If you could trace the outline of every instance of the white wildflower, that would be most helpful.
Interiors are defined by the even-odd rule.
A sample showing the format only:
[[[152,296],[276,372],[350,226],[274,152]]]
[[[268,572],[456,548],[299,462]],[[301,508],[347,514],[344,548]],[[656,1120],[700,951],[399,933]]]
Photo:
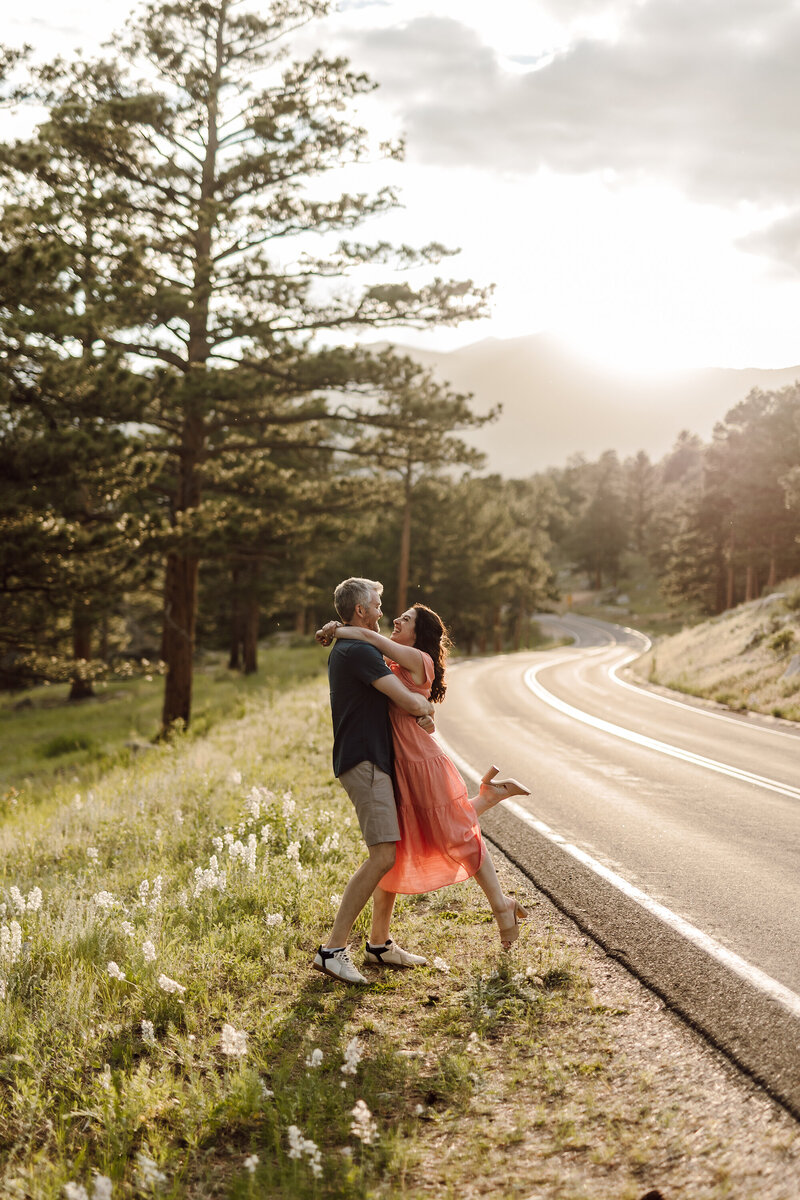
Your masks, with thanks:
[[[283,922],[283,915],[280,913],[273,913],[267,915],[265,920],[268,927],[273,927],[279,925]]]
[[[339,850],[339,832],[335,830],[335,832],[326,836],[321,845],[321,853],[325,855],[333,851]]]
[[[307,1148],[308,1164],[311,1171],[315,1178],[320,1178],[322,1174],[321,1151],[313,1142],[306,1141]]]
[[[212,840],[212,844],[213,844],[217,853],[222,853],[224,846],[222,838],[216,835]]]
[[[149,964],[156,960],[156,949],[154,943],[150,940],[145,940],[142,945],[142,952],[145,962]]]
[[[342,898],[340,894],[336,893],[331,893],[329,898],[332,904],[337,907],[340,905]]]
[[[141,1037],[142,1041],[148,1044],[155,1044],[156,1040],[153,1022],[144,1018],[141,1023]]]
[[[176,824],[180,826],[184,825],[184,816],[180,808],[175,810],[174,817]]]
[[[353,1119],[350,1129],[351,1134],[361,1140],[363,1144],[373,1144],[378,1138],[377,1126],[368,1107],[363,1100],[359,1099],[351,1111]]]
[[[19,888],[12,885],[9,890],[10,897],[15,910],[19,915],[24,914],[26,907],[25,900]]]
[[[67,1200],[88,1200],[88,1194],[85,1187],[81,1184],[73,1182],[68,1182],[63,1187],[63,1194]]]
[[[14,965],[20,957],[22,949],[22,930],[20,924],[15,920],[11,920],[8,925],[3,924],[0,928],[0,963],[5,963],[9,965]]]
[[[262,842],[267,843],[269,842],[272,835],[272,829],[268,822],[261,827],[260,837]]]
[[[229,782],[235,786],[239,786],[242,782],[242,773],[237,769],[232,769],[228,775]]]
[[[135,929],[132,923],[125,921],[121,921],[121,928],[123,933],[130,938],[133,938],[135,935]]]
[[[96,907],[108,910],[116,906],[117,902],[113,894],[106,890],[102,890],[92,895],[92,900]]]
[[[246,862],[248,873],[255,873],[256,868],[257,840],[255,834],[250,833],[248,837],[246,856]]]
[[[302,1155],[305,1138],[304,1139],[298,1127],[294,1125],[290,1125],[287,1130],[289,1143],[288,1157],[292,1159],[300,1159]]]
[[[42,902],[42,890],[37,886],[32,889],[28,894],[26,904],[27,911],[40,911]]]
[[[212,855],[207,870],[197,866],[194,871],[194,882],[193,894],[196,899],[206,890],[216,889],[220,892],[224,892],[226,887],[226,872],[220,872],[216,855]]]
[[[150,908],[154,911],[158,909],[161,903],[162,897],[162,877],[159,873],[155,878],[153,885],[150,901]]]
[[[166,992],[172,994],[177,994],[181,997],[185,992],[187,988],[162,973],[158,977],[157,982],[159,987]]]
[[[266,1086],[263,1080],[259,1080],[260,1090],[260,1095],[262,1100],[274,1098],[274,1092]]]
[[[103,1088],[107,1091],[111,1090],[112,1082],[112,1075],[111,1068],[109,1063],[104,1063],[103,1072],[100,1078],[100,1082]]]
[[[239,858],[245,859],[246,854],[245,847],[239,839],[231,842],[228,847],[230,860],[234,862]]]
[[[245,800],[245,809],[255,821],[259,818],[261,810],[261,794],[259,789],[254,786],[248,795]]]
[[[227,1023],[223,1025],[221,1037],[221,1046],[223,1053],[230,1057],[244,1057],[247,1053],[247,1033],[243,1030],[237,1030],[231,1025]]]
[[[296,803],[291,796],[291,792],[286,791],[283,797],[282,812],[284,820],[288,822],[291,817],[294,813],[296,808]]]
[[[347,1045],[344,1052],[344,1063],[340,1069],[343,1074],[355,1075],[358,1066],[363,1055],[363,1049],[357,1037],[353,1037]]]
[[[161,1186],[167,1182],[167,1176],[158,1169],[154,1161],[144,1153],[138,1151],[136,1158],[138,1170],[137,1174],[139,1186],[151,1190]]]
[[[112,1182],[110,1178],[104,1175],[98,1174],[94,1176],[92,1195],[92,1200],[111,1200],[112,1194]]]
[[[93,863],[97,863],[99,856],[99,850],[95,847],[88,847],[86,851],[87,858]]]
[[[140,884],[138,890],[139,903],[144,906],[148,902],[150,887],[149,879],[144,879]]]
[[[420,1102],[416,1106],[414,1111],[417,1116],[424,1114],[425,1110],[424,1106]]]
[[[254,1174],[259,1161],[259,1156],[256,1154],[252,1154],[245,1159],[243,1163],[244,1168],[252,1175]]]
[[[7,981],[0,976],[0,1001],[5,1001],[7,994]]]
[[[293,841],[288,846],[286,852],[286,856],[289,860],[293,860],[299,863],[300,841]]]
[[[322,1064],[323,1058],[323,1051],[318,1047],[312,1050],[305,1060],[305,1065],[309,1068],[317,1068]]]
[[[305,1139],[297,1126],[288,1126],[289,1151],[287,1156],[294,1159],[300,1159],[303,1154],[307,1156],[312,1173],[316,1178],[320,1177],[322,1172],[321,1159],[321,1152],[312,1139]]]
[[[433,965],[436,969],[445,973],[450,973],[450,968],[447,962],[440,957],[435,957],[433,961]]]
[[[112,960],[108,962],[107,969],[107,973],[113,978],[119,981],[125,981],[126,979],[125,973],[123,972],[115,961]]]

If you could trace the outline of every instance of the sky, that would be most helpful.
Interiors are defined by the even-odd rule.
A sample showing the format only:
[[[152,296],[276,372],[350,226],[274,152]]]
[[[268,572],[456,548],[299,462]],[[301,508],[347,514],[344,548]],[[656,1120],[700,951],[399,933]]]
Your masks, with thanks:
[[[390,179],[402,190],[403,207],[369,232],[415,245],[438,239],[462,252],[445,262],[448,275],[495,284],[491,319],[446,330],[402,334],[404,343],[444,350],[488,337],[508,338],[546,332],[588,359],[641,374],[693,366],[782,367],[800,363],[800,4],[793,0],[340,0],[337,11],[303,35],[330,50],[345,53],[381,85],[358,114],[379,132],[406,135],[407,155]],[[36,57],[93,51],[131,12],[131,0],[30,0],[3,20],[6,44],[33,43]]]

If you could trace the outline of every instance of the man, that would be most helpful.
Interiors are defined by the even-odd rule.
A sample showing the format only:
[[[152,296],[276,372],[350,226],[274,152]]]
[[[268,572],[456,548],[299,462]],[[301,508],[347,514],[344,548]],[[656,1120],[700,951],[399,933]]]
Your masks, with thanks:
[[[395,863],[396,843],[401,839],[392,784],[392,740],[389,708],[390,701],[419,718],[431,717],[433,706],[426,698],[405,688],[388,667],[377,648],[360,641],[337,640],[331,651],[328,666],[334,736],[333,769],[354,805],[369,856],[350,879],[344,891],[328,942],[320,946],[313,961],[314,968],[341,982],[362,984],[368,982],[351,961],[346,945],[355,919],[373,897],[373,929],[387,926],[395,896],[380,889],[379,881]],[[378,631],[381,611],[382,583],[361,578],[348,578],[337,586],[333,601],[342,623]],[[425,958],[408,953],[390,939],[378,946],[367,940],[365,963],[405,967],[425,964]]]

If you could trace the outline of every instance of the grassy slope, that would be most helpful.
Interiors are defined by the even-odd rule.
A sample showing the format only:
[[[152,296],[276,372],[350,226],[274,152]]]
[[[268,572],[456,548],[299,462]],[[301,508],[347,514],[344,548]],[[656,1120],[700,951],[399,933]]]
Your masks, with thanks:
[[[793,657],[800,652],[800,579],[784,583],[775,595],[741,605],[731,611],[656,641],[651,650],[634,665],[634,672],[652,682],[739,709],[766,713],[796,721],[800,720],[800,672],[786,678],[786,671]]]
[[[215,723],[206,736],[152,749],[134,762],[70,764],[67,778],[20,795],[0,830],[0,891],[7,906],[0,925],[19,924],[22,944],[5,948],[6,1001],[0,1005],[0,1195],[55,1199],[69,1180],[90,1186],[93,1170],[112,1178],[115,1198],[142,1192],[136,1154],[145,1154],[165,1176],[157,1190],[173,1197],[523,1197],[531,1194],[556,1200],[634,1200],[657,1182],[672,1197],[791,1196],[783,1181],[797,1176],[800,1146],[793,1124],[749,1091],[735,1138],[720,1136],[720,1113],[708,1103],[706,1064],[691,1087],[682,1030],[651,1028],[636,986],[619,980],[609,992],[607,960],[560,926],[544,901],[518,876],[504,876],[538,904],[513,956],[502,956],[480,891],[473,884],[399,902],[395,936],[443,962],[405,974],[371,973],[371,988],[355,992],[328,983],[309,969],[310,952],[331,921],[339,892],[363,853],[349,804],[331,774],[326,686],[320,675],[296,683],[288,659],[271,690],[236,699],[243,712]],[[361,1098],[376,1121],[376,1140],[367,1145],[352,1134],[352,1108]],[[196,869],[207,869],[214,853],[227,881],[196,894]],[[226,1023],[247,1034],[244,1058],[225,1055],[221,1035]],[[10,887],[43,890],[41,909],[21,912]],[[314,1178],[315,1152],[308,1143],[290,1158],[289,1130],[294,1124],[319,1151],[321,1178]],[[770,1184],[746,1192],[730,1188],[767,1164]],[[353,1074],[342,1073],[346,1048],[356,1037],[362,1057]],[[253,834],[256,842],[251,864],[232,846]],[[161,973],[187,990],[169,994],[158,983]],[[142,1020],[153,1022],[155,1043],[143,1039]],[[108,975],[110,960],[125,973],[124,982]],[[104,890],[114,899],[109,909],[93,898]],[[322,1051],[321,1066],[307,1065],[314,1048]],[[714,1095],[725,1098],[725,1081],[714,1081]]]

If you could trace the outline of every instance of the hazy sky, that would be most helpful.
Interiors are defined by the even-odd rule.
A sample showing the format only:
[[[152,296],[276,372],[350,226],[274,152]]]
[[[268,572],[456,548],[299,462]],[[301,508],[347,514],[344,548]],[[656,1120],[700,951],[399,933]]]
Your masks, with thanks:
[[[382,85],[364,108],[365,120],[407,135],[408,159],[392,179],[402,187],[404,208],[386,220],[385,232],[396,240],[420,243],[435,239],[462,247],[462,255],[448,262],[449,273],[497,283],[492,321],[403,339],[442,348],[487,336],[510,337],[548,329],[588,355],[635,368],[685,365],[786,366],[800,361],[800,5],[796,0],[442,0],[341,0],[338,13],[313,31],[327,48],[344,51]],[[129,0],[78,2],[31,0],[4,19],[4,42],[33,42],[38,58],[80,47],[90,53],[130,12]]]

